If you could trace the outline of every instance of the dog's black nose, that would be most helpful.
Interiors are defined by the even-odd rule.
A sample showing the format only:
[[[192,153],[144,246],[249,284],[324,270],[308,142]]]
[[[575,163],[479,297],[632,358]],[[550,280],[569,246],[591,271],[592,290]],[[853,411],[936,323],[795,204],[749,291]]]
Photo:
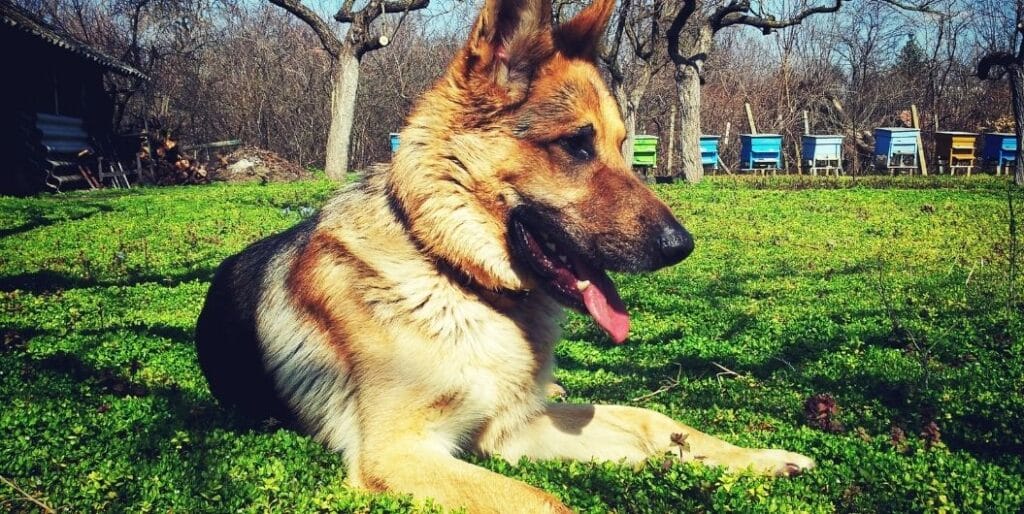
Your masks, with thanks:
[[[690,255],[694,248],[694,241],[690,233],[681,225],[676,220],[672,219],[662,229],[658,237],[658,244],[659,250],[664,260],[663,265],[666,266],[675,264],[681,261]]]

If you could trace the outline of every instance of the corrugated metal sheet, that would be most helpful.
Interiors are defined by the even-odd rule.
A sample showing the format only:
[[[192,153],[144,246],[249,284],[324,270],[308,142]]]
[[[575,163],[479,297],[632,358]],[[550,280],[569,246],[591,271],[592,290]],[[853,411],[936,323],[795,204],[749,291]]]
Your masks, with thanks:
[[[0,0],[0,23],[30,34],[52,45],[80,56],[96,63],[110,70],[128,76],[149,80],[148,76],[140,71],[100,52],[69,35],[61,32],[42,21],[25,9],[12,3],[8,0]]]

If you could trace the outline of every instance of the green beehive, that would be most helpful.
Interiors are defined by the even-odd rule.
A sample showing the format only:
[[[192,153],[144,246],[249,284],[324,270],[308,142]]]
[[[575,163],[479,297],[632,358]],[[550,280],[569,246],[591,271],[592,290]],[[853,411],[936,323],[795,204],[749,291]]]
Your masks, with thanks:
[[[657,145],[658,137],[649,135],[635,135],[633,143],[633,159],[632,166],[652,167],[656,167],[657,149]]]

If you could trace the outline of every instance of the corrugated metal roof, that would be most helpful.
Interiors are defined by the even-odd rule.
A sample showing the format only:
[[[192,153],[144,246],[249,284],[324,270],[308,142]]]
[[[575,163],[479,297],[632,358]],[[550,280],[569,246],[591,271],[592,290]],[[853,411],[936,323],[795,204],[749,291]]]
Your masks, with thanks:
[[[15,28],[38,38],[52,45],[80,56],[96,63],[110,70],[128,76],[149,80],[148,76],[140,71],[109,56],[89,46],[70,35],[58,30],[44,22],[27,10],[14,4],[8,0],[0,0],[0,24]]]

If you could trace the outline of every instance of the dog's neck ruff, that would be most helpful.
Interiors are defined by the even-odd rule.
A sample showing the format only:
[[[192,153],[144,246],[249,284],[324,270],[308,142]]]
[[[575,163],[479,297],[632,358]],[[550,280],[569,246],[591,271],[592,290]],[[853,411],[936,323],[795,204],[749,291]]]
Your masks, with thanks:
[[[507,307],[506,303],[511,299],[516,302],[528,299],[534,292],[529,289],[520,289],[488,287],[456,265],[443,255],[434,254],[424,243],[417,238],[409,220],[409,215],[389,183],[384,189],[388,205],[391,212],[409,235],[411,242],[421,254],[428,256],[435,266],[439,274],[449,277],[452,281],[471,291],[488,303],[502,310]]]

